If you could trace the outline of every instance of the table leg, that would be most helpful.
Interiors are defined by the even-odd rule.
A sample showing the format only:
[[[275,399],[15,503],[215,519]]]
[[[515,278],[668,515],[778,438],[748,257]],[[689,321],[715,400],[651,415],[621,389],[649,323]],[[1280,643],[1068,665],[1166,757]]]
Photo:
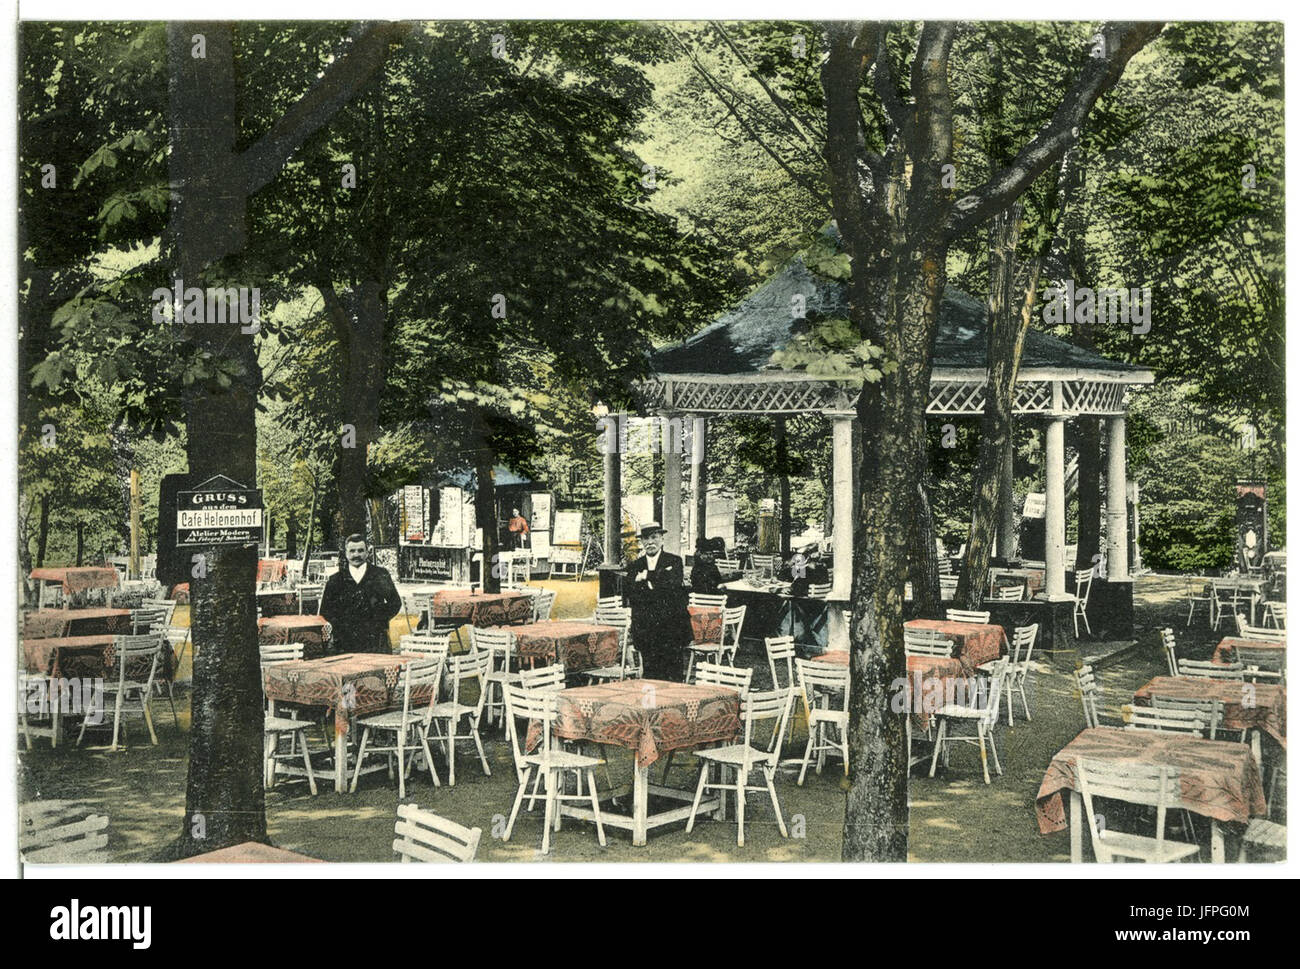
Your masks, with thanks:
[[[634,773],[632,842],[634,846],[644,846],[647,842],[648,794],[648,767],[637,764]]]
[[[1083,813],[1082,795],[1077,791],[1070,791],[1069,819],[1071,854],[1071,863],[1082,863],[1083,859],[1082,847],[1083,839]]]
[[[1221,864],[1225,862],[1225,850],[1222,830],[1217,820],[1211,818],[1211,859],[1212,863]]]
[[[342,794],[346,788],[346,773],[347,733],[335,729],[335,791]]]
[[[61,704],[57,688],[57,682],[55,677],[51,676],[49,682],[47,697],[51,714],[51,748],[57,747],[61,737]]]

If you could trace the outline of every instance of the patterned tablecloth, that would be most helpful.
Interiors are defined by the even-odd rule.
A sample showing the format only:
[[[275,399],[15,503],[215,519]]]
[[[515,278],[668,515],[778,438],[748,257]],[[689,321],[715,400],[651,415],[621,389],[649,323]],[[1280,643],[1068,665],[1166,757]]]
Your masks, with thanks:
[[[907,656],[908,675],[902,692],[894,694],[894,710],[901,713],[905,709],[913,715],[915,723],[923,729],[927,726],[931,716],[939,707],[948,702],[971,702],[970,694],[956,694],[956,680],[971,681],[971,671],[956,657]],[[841,667],[849,666],[850,655],[848,651],[834,650],[812,658],[812,662]]]
[[[118,674],[114,644],[115,637],[107,634],[37,639],[24,639],[22,644],[25,668],[28,672],[49,676],[67,678],[103,678],[116,681]],[[165,643],[160,652],[160,661],[155,677],[161,680],[171,680],[174,671],[172,651]],[[141,657],[138,663],[134,659],[127,667],[127,678],[145,680],[150,672],[147,658]]]
[[[1278,684],[1251,683],[1184,677],[1157,676],[1133,693],[1137,705],[1151,706],[1153,697],[1164,697],[1177,699],[1218,699],[1222,702],[1223,727],[1230,730],[1263,729],[1284,746],[1286,741],[1286,689]]]
[[[336,735],[346,735],[353,718],[398,707],[403,702],[398,687],[399,669],[412,658],[398,655],[349,653],[330,657],[272,664],[264,669],[264,687],[267,700],[310,706],[322,706],[334,711]],[[428,698],[417,696],[412,697],[426,703]]]
[[[531,619],[533,606],[532,596],[516,591],[505,591],[498,593],[486,593],[452,589],[437,591],[432,598],[432,621],[446,621],[467,622],[477,628],[517,624],[527,622]]]
[[[1030,598],[1043,589],[1045,578],[1045,571],[1036,569],[1019,569],[1017,570],[999,570],[991,581],[991,586],[995,589],[1020,586],[1026,589],[1026,598]]]
[[[713,607],[697,606],[688,606],[688,612],[692,629],[693,641],[699,643],[715,643],[721,641],[723,613],[721,609]]]
[[[178,863],[233,863],[238,864],[261,863],[323,863],[320,859],[312,858],[289,850],[254,842],[247,842],[180,860]]]
[[[287,590],[268,590],[257,593],[257,602],[263,617],[294,615],[298,614],[299,606],[299,597],[297,591]]]
[[[324,653],[332,634],[332,627],[322,616],[293,614],[265,617],[258,620],[259,642],[264,644],[298,642],[303,644],[305,658],[314,658]]]
[[[575,672],[607,666],[617,665],[620,661],[618,628],[585,622],[556,620],[508,627],[508,631],[514,634],[518,659],[537,665],[546,665],[557,661],[561,662],[567,672]]]
[[[257,570],[257,583],[285,582],[287,573],[287,561],[280,559],[259,559]]]
[[[1036,797],[1036,811],[1040,831],[1045,834],[1067,828],[1064,791],[1076,789],[1076,760],[1080,755],[1090,760],[1171,767],[1178,770],[1181,806],[1191,811],[1221,821],[1245,822],[1252,816],[1267,816],[1267,807],[1259,770],[1249,745],[1235,742],[1212,741],[1173,732],[1099,727],[1085,729],[1053,758]]]
[[[43,609],[26,611],[24,615],[24,638],[54,638],[108,634],[126,635],[131,632],[130,610],[117,608],[93,607],[78,609]]]
[[[119,584],[119,573],[114,567],[109,567],[36,568],[31,571],[30,575],[33,580],[60,582],[66,595],[97,588],[117,588]]]
[[[739,692],[725,687],[687,684],[657,680],[631,679],[560,691],[555,735],[561,738],[620,746],[635,751],[637,767],[646,768],[668,751],[692,748],[708,743],[736,741],[742,730]]]
[[[1236,662],[1236,647],[1240,645],[1255,649],[1285,651],[1285,643],[1281,641],[1252,640],[1233,637],[1224,637],[1216,647],[1211,662],[1218,665],[1230,665]]]
[[[983,664],[997,659],[1000,655],[1005,634],[1000,625],[970,623],[942,620],[916,619],[905,622],[905,628],[930,630],[940,632],[955,643],[955,653],[970,670]]]

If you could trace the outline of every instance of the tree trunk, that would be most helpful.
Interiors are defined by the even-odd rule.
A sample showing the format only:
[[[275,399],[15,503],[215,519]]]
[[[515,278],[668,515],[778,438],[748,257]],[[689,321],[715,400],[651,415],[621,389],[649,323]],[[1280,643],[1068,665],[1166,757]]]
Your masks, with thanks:
[[[38,530],[36,562],[37,567],[44,566],[47,549],[49,530],[50,496],[48,492],[41,495],[40,502],[40,514]]]
[[[1100,420],[1094,417],[1080,416],[1074,423],[1074,442],[1078,455],[1078,516],[1076,569],[1092,568],[1096,564],[1093,557],[1100,554],[1100,525],[1102,512],[1101,485],[1102,468]]]
[[[780,553],[783,559],[788,559],[790,555],[791,532],[789,462],[786,417],[778,416],[775,421],[775,440],[776,464],[779,477],[779,527]]]
[[[286,558],[291,560],[297,558],[297,516],[291,514],[288,519],[287,524],[286,547]]]
[[[488,592],[499,592],[502,567],[500,560],[494,477],[495,454],[486,445],[475,451],[476,490],[474,499],[476,519],[483,534],[482,563],[482,588]]]

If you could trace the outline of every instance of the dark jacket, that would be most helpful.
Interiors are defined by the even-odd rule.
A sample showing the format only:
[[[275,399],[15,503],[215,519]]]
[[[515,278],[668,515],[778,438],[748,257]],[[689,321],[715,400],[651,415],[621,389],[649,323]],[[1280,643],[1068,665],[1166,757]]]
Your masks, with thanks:
[[[690,642],[692,636],[684,584],[684,563],[680,556],[664,551],[660,555],[652,572],[644,555],[627,566],[624,588],[632,614],[632,640],[644,658],[646,678],[655,679],[679,679],[684,665],[683,647]]]
[[[353,580],[349,566],[345,564],[327,580],[322,596],[320,614],[332,625],[331,653],[391,653],[388,635],[388,623],[402,608],[401,598],[387,570],[374,564],[368,564],[360,585]]]

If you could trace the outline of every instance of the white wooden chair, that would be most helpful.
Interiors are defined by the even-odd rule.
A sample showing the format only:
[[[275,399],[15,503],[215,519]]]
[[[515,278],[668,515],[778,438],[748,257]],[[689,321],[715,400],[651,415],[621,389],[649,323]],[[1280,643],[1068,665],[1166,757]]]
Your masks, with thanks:
[[[692,592],[688,594],[688,606],[706,608],[710,608],[722,610],[726,608],[727,594],[709,594]]]
[[[1026,681],[1031,668],[1031,659],[1039,629],[1038,623],[1022,627],[1014,627],[1003,692],[1007,702],[1008,726],[1014,726],[1013,697],[1018,692],[1021,698],[1026,721],[1032,721],[1026,694]],[[991,673],[996,661],[983,665],[979,668]]]
[[[991,613],[987,611],[956,609],[949,608],[945,613],[947,620],[951,622],[961,622],[979,624],[989,624]]]
[[[564,689],[566,681],[566,671],[564,666],[558,662],[542,667],[521,670],[519,676],[521,685],[526,689],[535,691],[542,690],[556,692]]]
[[[950,601],[954,599],[958,584],[959,578],[956,574],[943,574],[941,573],[939,577],[939,584],[941,601]]]
[[[397,653],[401,655],[424,656],[431,659],[444,656],[450,652],[450,630],[427,630],[419,632],[400,636]]]
[[[492,661],[491,653],[483,651],[475,651],[471,653],[447,657],[443,684],[450,687],[450,698],[437,703],[432,710],[432,721],[436,728],[434,740],[443,744],[448,756],[449,768],[449,786],[455,785],[455,749],[457,741],[470,740],[474,742],[485,775],[492,775],[486,758],[480,732],[480,725],[487,693],[487,677]],[[478,692],[473,704],[462,702],[462,694],[469,681],[475,681]],[[461,721],[466,722],[466,731],[459,732]],[[441,732],[442,724],[446,724],[446,735]]]
[[[118,672],[116,680],[107,677],[103,689],[103,701],[106,707],[111,696],[114,703],[112,743],[109,749],[116,752],[120,733],[124,734],[126,703],[131,700],[137,700],[152,743],[157,745],[150,706],[161,650],[167,647],[165,635],[159,632],[140,635],[114,637],[114,657]],[[77,743],[82,743],[91,718],[87,715],[83,720]]]
[[[429,730],[446,657],[439,659],[411,658],[400,670],[398,685],[402,692],[402,709],[363,716],[356,720],[362,732],[350,789],[355,794],[366,755],[379,753],[388,754],[390,778],[395,754],[398,769],[399,799],[406,798],[405,783],[410,764],[416,753],[423,752],[429,775],[435,787],[441,786],[436,773],[429,743]],[[393,743],[385,745],[371,745],[371,734],[393,734]],[[425,694],[423,700],[413,695],[418,693]]]
[[[1282,650],[1241,645],[1235,648],[1237,662],[1243,666],[1243,678],[1250,682],[1260,681],[1285,683],[1285,652]]]
[[[730,665],[734,665],[735,657],[739,647],[747,606],[742,605],[737,607],[728,607],[723,609],[722,642],[721,659],[726,661]]]
[[[632,677],[640,677],[643,669],[642,658],[631,642],[631,610],[623,607],[605,607],[597,611],[597,624],[612,626],[618,630],[619,644],[619,663],[585,670],[582,674],[589,684],[608,681],[619,681]]]
[[[740,562],[738,558],[718,558],[715,560],[718,571],[725,574],[741,571]]]
[[[1180,808],[1178,772],[1166,766],[1132,763],[1095,762],[1080,757],[1075,764],[1076,779],[1083,802],[1094,853],[1099,862],[1110,863],[1117,858],[1160,863],[1184,860],[1199,853],[1198,844],[1166,840],[1165,827],[1168,810]],[[1156,837],[1123,832],[1102,821],[1094,806],[1093,797],[1156,808]]]
[[[1222,730],[1223,716],[1222,702],[1217,698],[1185,698],[1162,696],[1157,695],[1151,698],[1151,709],[1158,711],[1176,711],[1195,714],[1201,723],[1205,724],[1208,739],[1219,739],[1218,734]]]
[[[1084,664],[1075,670],[1076,685],[1083,709],[1086,727],[1092,728],[1104,725],[1100,712],[1102,703],[1100,686],[1095,671],[1090,665]]]
[[[1207,586],[1206,580],[1202,577],[1192,576],[1184,576],[1184,596],[1189,608],[1186,626],[1191,625],[1196,606],[1201,603],[1205,603],[1210,617],[1214,612],[1214,595]]]
[[[816,772],[820,775],[827,753],[833,753],[842,759],[845,775],[848,776],[849,758],[847,741],[849,682],[849,669],[820,664],[797,658],[794,662],[808,727],[808,739],[801,763],[797,784],[802,786],[810,760],[816,755]]]
[[[107,815],[91,815],[76,821],[54,821],[50,818],[44,818],[30,826],[24,826],[20,833],[19,844],[21,860],[26,864],[99,864],[104,860],[100,852],[107,846],[108,836],[106,831],[109,821]]]
[[[1275,629],[1279,631],[1286,631],[1286,621],[1287,603],[1280,601],[1266,601],[1264,604],[1266,622],[1270,622]]]
[[[794,662],[796,655],[793,636],[765,637],[764,644],[773,688],[797,691],[797,683],[795,677]],[[787,717],[787,743],[793,737],[793,715]],[[793,691],[791,705],[793,710]]]
[[[1238,614],[1236,618],[1239,638],[1275,642],[1279,639],[1279,629],[1249,625],[1243,615]]]
[[[954,642],[946,638],[940,630],[915,629],[904,626],[904,647],[906,656],[949,657],[953,656]]]
[[[1210,612],[1209,621],[1212,629],[1217,630],[1224,615],[1236,616],[1240,603],[1249,601],[1249,596],[1242,592],[1237,577],[1210,579]]]
[[[1150,730],[1188,734],[1204,737],[1209,728],[1205,715],[1198,711],[1163,709],[1131,705],[1125,705],[1120,709],[1126,730]]]
[[[751,568],[758,571],[768,577],[770,577],[775,574],[777,556],[773,554],[753,553],[750,556]]]
[[[504,685],[508,682],[519,683],[519,663],[515,645],[515,635],[508,629],[490,629],[471,626],[469,630],[472,649],[490,653],[491,659],[486,680],[486,697],[484,705],[485,720],[489,723],[500,723],[504,726],[505,714]],[[500,717],[494,717],[493,710],[500,710]]]
[[[532,619],[533,623],[550,621],[557,595],[557,591],[543,589],[537,593],[533,600],[533,612]]]
[[[541,779],[545,786],[545,814],[543,824],[542,854],[549,853],[552,826],[559,832],[561,825],[560,801],[588,801],[591,805],[599,843],[602,847],[606,846],[595,781],[595,768],[603,764],[603,760],[558,748],[552,734],[558,708],[557,693],[545,690],[529,690],[517,684],[506,684],[506,697],[509,739],[520,780],[503,839],[509,841],[530,780]],[[534,723],[540,730],[537,752],[530,752],[524,749],[529,729]],[[571,773],[576,777],[577,794],[568,794],[563,791],[564,776]],[[534,799],[538,796],[534,785]]]
[[[1226,665],[1215,664],[1209,661],[1194,661],[1181,658],[1178,662],[1178,675],[1184,677],[1219,680],[1242,681],[1244,677],[1242,664],[1238,663]]]
[[[292,762],[301,759],[304,773],[308,780],[309,790],[313,796],[318,793],[307,740],[307,730],[314,725],[311,721],[272,715],[268,710],[264,710],[263,780],[266,787],[272,787],[280,770],[280,761]],[[262,685],[265,690],[267,668],[276,664],[303,659],[304,646],[301,642],[259,644],[259,657],[262,674]],[[287,752],[280,751],[280,740],[285,737],[289,738],[289,748]]]
[[[724,799],[728,791],[734,792],[738,847],[744,847],[744,826],[747,791],[766,792],[770,797],[781,836],[788,837],[774,783],[775,774],[779,764],[780,747],[792,703],[793,690],[785,688],[742,695],[741,712],[744,725],[742,742],[694,751],[701,764],[698,783],[686,829],[687,834],[692,831],[702,797],[707,789],[717,790]],[[749,784],[749,777],[756,770],[762,773],[762,784]],[[717,782],[711,781],[710,776],[715,766],[720,774]]]
[[[475,860],[482,833],[482,828],[469,828],[421,809],[415,804],[398,805],[392,850],[399,856],[402,863],[418,862],[441,863],[469,863]]]
[[[1272,852],[1284,854],[1286,850],[1287,830],[1285,825],[1263,818],[1253,817],[1248,820],[1239,849],[1238,862],[1247,862],[1247,846],[1263,848]]]
[[[299,612],[300,615],[306,615],[318,614],[324,589],[324,582],[306,582],[299,584],[297,588]],[[314,610],[308,611],[305,606],[309,602],[313,604]]]
[[[1017,585],[1015,586],[1006,586],[995,590],[992,596],[993,601],[1016,602],[1023,601],[1025,589],[1024,585]]]
[[[1176,652],[1176,642],[1172,628],[1167,627],[1161,630],[1161,640],[1170,675],[1175,677],[1179,676],[1179,663]]]
[[[737,668],[720,664],[702,662],[696,667],[694,679],[690,682],[696,685],[715,685],[735,689],[742,697],[748,693],[752,682],[753,670],[746,668]]]
[[[1079,635],[1078,624],[1081,617],[1085,627],[1091,636],[1091,631],[1087,613],[1087,608],[1095,569],[1089,568],[1076,571],[1076,591],[1074,597],[1074,603],[1073,616],[1076,639]]]
[[[734,656],[739,644],[740,633],[745,615],[746,607],[727,608],[725,604],[725,596],[721,596],[725,605],[718,607],[709,604],[710,608],[722,608],[722,620],[719,630],[719,638],[715,641],[696,641],[687,645],[687,662],[685,678],[689,683],[696,659],[706,659],[711,662],[721,663],[728,655],[734,663]]]
[[[132,611],[133,633],[140,634],[147,632],[163,633],[172,654],[171,676],[166,676],[161,668],[155,680],[154,689],[158,696],[166,695],[174,727],[179,729],[179,723],[174,701],[173,680],[179,664],[174,647],[179,641],[183,653],[185,643],[188,639],[189,629],[185,627],[173,629],[172,622],[177,602],[173,600],[155,599],[144,599],[139,609]]]
[[[1005,685],[1008,661],[1003,659],[997,662],[991,671],[986,701],[981,705],[977,693],[974,704],[945,704],[935,715],[937,726],[929,776],[934,776],[941,751],[947,764],[948,746],[955,742],[974,744],[979,747],[985,783],[989,785],[988,756],[990,751],[998,774],[1003,774],[992,733],[998,718],[1002,692]],[[969,725],[975,728],[975,735],[954,733],[954,728],[960,725]]]
[[[828,582],[824,583],[814,583],[809,585],[807,595],[811,598],[819,598],[823,599],[828,597],[833,587],[833,583]]]

